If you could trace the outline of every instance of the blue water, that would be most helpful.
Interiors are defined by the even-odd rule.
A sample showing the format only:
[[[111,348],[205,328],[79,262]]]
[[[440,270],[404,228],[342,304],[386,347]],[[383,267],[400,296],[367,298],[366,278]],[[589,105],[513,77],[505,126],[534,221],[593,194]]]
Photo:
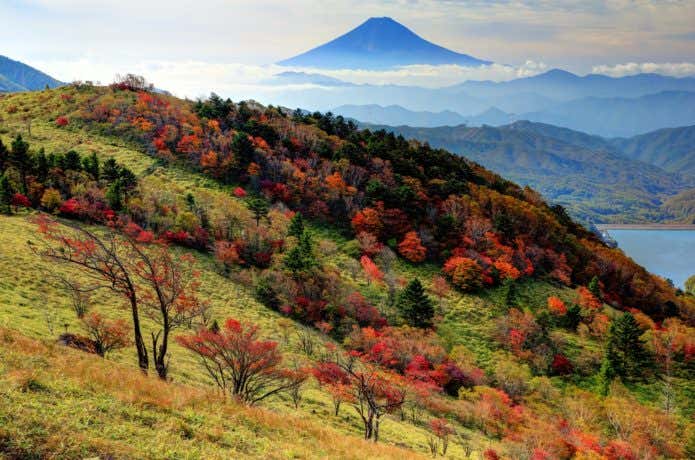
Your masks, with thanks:
[[[683,288],[686,279],[695,274],[695,231],[685,230],[616,230],[612,229],[607,232],[616,240],[620,248],[628,255],[651,272],[673,281],[674,285]]]

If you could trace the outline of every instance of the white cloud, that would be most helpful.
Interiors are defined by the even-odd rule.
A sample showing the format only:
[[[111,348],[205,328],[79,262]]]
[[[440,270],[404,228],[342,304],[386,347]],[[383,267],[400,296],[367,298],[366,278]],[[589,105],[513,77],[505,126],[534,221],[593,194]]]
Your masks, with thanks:
[[[688,62],[672,63],[661,63],[643,62],[641,63],[632,62],[623,64],[609,65],[597,65],[592,68],[592,73],[608,75],[614,77],[620,77],[630,75],[635,75],[641,73],[654,73],[676,77],[695,76],[695,63]]]
[[[467,80],[483,80],[504,81],[534,75],[547,70],[547,65],[529,60],[519,67],[496,64],[477,67],[465,67],[454,65],[413,65],[390,70],[320,70],[295,67],[291,68],[274,65],[260,65],[237,63],[219,63],[191,60],[142,60],[130,63],[118,63],[109,59],[90,54],[75,60],[50,60],[33,62],[35,66],[63,81],[90,80],[106,84],[112,81],[116,74],[135,73],[143,76],[160,88],[170,91],[178,96],[193,98],[206,95],[213,91],[219,94],[237,99],[245,99],[260,94],[273,94],[289,89],[303,89],[314,85],[284,85],[271,82],[274,75],[289,70],[327,75],[348,82],[358,84],[409,85],[433,88],[460,83]]]
[[[416,65],[406,66],[391,70],[350,70],[346,69],[340,70],[320,71],[320,73],[349,82],[359,84],[369,83],[382,85],[387,84],[409,85],[434,88],[460,83],[469,80],[483,80],[504,81],[523,77],[532,76],[547,70],[545,63],[527,60],[522,66],[515,66],[496,64],[474,67],[467,67],[456,65]]]

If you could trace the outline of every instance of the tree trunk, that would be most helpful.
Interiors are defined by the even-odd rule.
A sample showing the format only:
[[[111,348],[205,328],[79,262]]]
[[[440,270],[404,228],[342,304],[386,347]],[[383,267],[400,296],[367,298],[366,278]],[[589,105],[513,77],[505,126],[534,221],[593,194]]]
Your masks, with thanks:
[[[134,339],[138,357],[138,363],[140,368],[143,373],[147,374],[149,365],[147,351],[142,335],[140,325],[137,302],[134,296],[131,296],[130,299],[134,332]]]

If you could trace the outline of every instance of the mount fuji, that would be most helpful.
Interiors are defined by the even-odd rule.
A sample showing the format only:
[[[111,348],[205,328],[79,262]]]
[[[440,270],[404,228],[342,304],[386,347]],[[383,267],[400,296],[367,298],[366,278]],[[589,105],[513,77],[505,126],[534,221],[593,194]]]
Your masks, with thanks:
[[[378,70],[416,64],[435,65],[454,64],[462,66],[477,66],[490,64],[490,62],[450,50],[425,40],[403,25],[388,17],[369,19],[353,30],[327,43],[291,58],[279,62],[278,65],[330,69],[353,69]]]

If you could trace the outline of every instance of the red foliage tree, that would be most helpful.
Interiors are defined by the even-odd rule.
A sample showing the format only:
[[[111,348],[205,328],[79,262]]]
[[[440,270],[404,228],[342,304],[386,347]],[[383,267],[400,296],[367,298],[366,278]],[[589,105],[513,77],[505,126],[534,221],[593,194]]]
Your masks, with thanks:
[[[370,257],[363,255],[360,260],[360,262],[364,270],[366,276],[369,281],[373,281],[379,283],[383,281],[384,277],[383,273]]]
[[[443,268],[443,272],[449,276],[454,285],[465,291],[473,291],[481,288],[483,281],[483,274],[480,265],[474,260],[469,258],[458,256],[454,256],[447,260]]]
[[[358,234],[362,232],[370,233],[376,236],[380,236],[383,228],[383,223],[377,210],[373,208],[366,208],[356,214],[351,220],[354,231]]]
[[[425,259],[427,252],[426,248],[422,244],[418,235],[414,230],[405,234],[404,238],[398,246],[398,251],[403,257],[412,262],[421,262]]]
[[[209,375],[221,389],[228,391],[242,402],[252,405],[279,393],[288,391],[302,384],[305,379],[300,374],[281,368],[282,357],[276,342],[260,340],[258,326],[251,324],[245,325],[230,317],[219,332],[202,328],[195,335],[186,335],[176,338],[179,344],[196,354]]]
[[[15,193],[12,197],[11,201],[11,205],[15,207],[20,207],[31,208],[32,205],[30,200],[24,195],[19,193]]]
[[[108,320],[98,313],[92,312],[87,314],[82,318],[82,322],[90,337],[94,343],[96,353],[103,357],[106,354],[114,350],[126,347],[130,344],[128,325],[126,321],[121,319],[115,320]]]
[[[69,121],[67,117],[65,116],[60,116],[56,118],[55,122],[56,126],[61,127],[67,126],[69,123]]]
[[[567,312],[567,308],[564,302],[559,298],[554,296],[550,296],[547,300],[548,310],[553,314],[559,316],[565,315]]]

